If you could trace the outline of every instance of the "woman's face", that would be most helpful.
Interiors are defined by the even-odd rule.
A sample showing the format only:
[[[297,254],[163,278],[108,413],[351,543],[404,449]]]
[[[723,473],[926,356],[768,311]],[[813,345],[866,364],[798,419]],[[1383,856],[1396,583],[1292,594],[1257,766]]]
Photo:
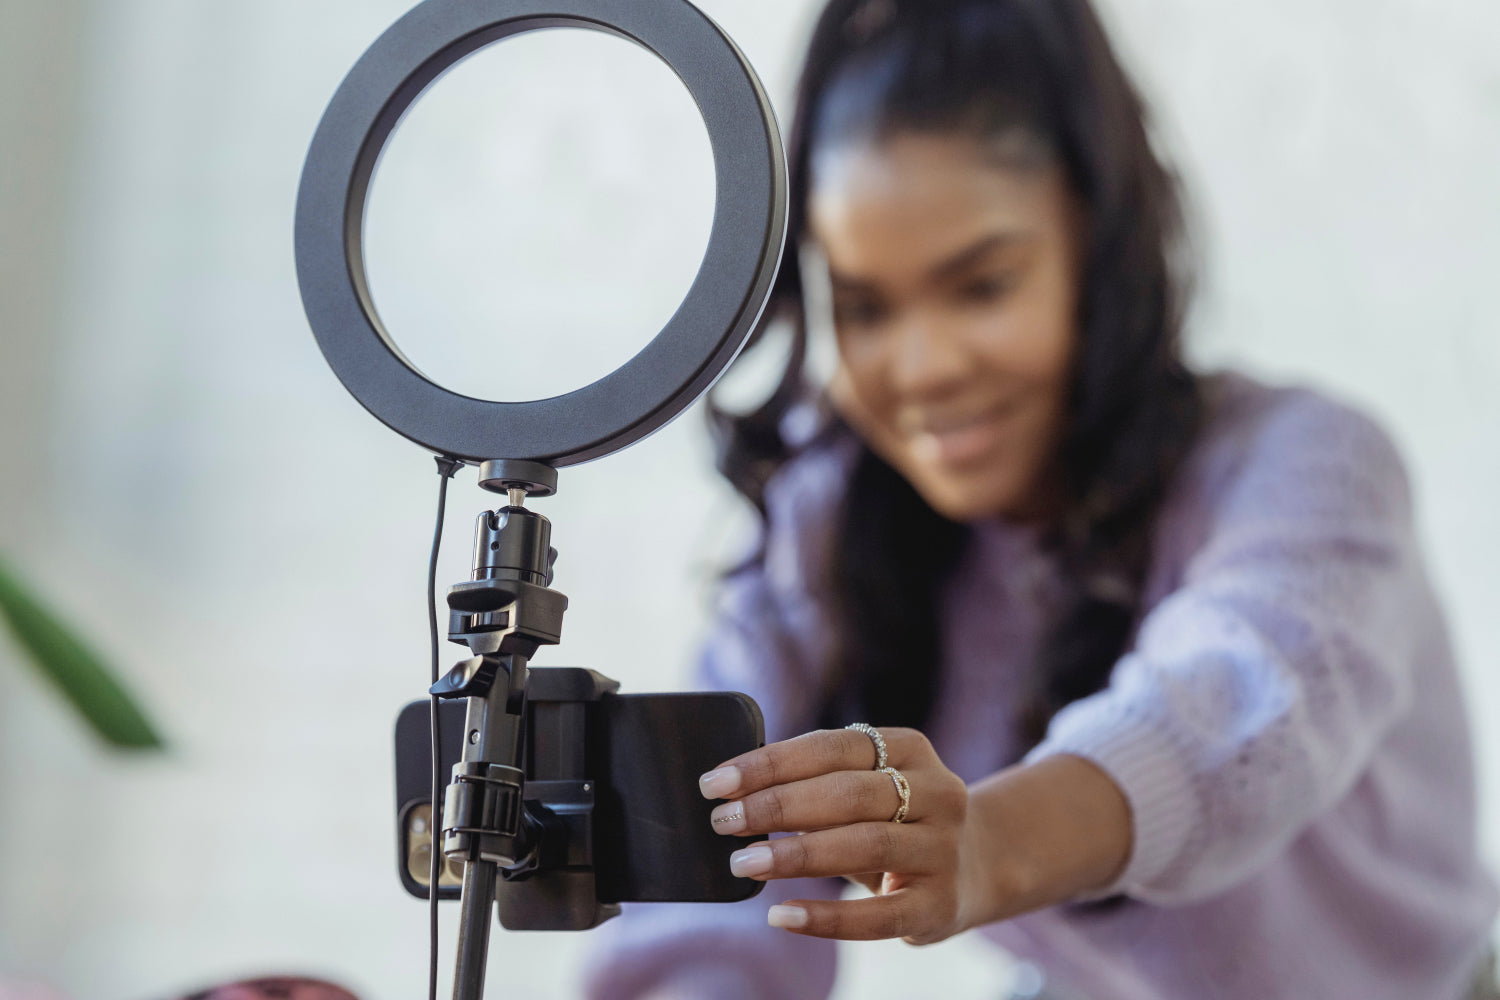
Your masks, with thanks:
[[[933,508],[953,520],[972,521],[995,516],[1029,520],[1044,517],[1056,490],[1053,456],[1064,424],[1076,338],[1079,220],[1058,167],[998,167],[972,139],[921,134],[900,134],[872,145],[852,144],[817,156],[810,210],[811,229],[829,264],[839,360],[831,395],[838,410],[875,452],[900,472]]]

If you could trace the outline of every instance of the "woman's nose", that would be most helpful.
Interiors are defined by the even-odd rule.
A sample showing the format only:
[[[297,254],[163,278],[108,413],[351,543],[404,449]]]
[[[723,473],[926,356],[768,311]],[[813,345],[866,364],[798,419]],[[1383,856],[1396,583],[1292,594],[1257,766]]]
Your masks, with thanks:
[[[969,366],[961,340],[948,325],[929,317],[913,316],[900,324],[894,333],[890,375],[892,384],[903,394],[920,397],[941,395],[950,390],[964,378]]]

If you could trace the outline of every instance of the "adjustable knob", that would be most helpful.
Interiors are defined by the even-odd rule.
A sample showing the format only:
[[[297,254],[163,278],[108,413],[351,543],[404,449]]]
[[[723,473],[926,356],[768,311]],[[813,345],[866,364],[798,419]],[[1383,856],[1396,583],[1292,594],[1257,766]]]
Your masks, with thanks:
[[[477,522],[473,571],[473,580],[518,580],[542,586],[550,584],[552,563],[555,555],[550,546],[550,522],[539,514],[521,507],[509,506],[498,511],[481,514]]]

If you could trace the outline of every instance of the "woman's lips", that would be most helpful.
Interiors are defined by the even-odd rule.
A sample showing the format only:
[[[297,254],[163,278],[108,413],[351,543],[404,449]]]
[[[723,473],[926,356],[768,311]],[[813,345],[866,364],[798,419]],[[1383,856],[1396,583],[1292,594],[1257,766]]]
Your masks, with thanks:
[[[993,455],[1002,433],[1004,424],[1015,408],[1014,404],[1008,403],[971,417],[922,422],[911,435],[912,445],[918,456],[926,461],[951,466],[969,464]]]

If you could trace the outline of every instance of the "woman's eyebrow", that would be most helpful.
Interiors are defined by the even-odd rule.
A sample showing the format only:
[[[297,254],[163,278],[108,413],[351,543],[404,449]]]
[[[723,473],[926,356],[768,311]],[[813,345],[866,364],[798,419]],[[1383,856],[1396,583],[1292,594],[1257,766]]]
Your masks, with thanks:
[[[994,252],[1034,242],[1036,237],[1028,233],[1012,230],[988,233],[931,267],[927,280],[933,283],[939,283],[963,272]],[[832,285],[838,292],[855,293],[877,290],[879,283],[855,276],[841,273],[829,265],[828,275]]]
[[[875,291],[877,287],[876,283],[855,277],[844,275],[829,268],[829,275],[830,283],[836,291],[855,293]]]
[[[929,269],[929,280],[937,283],[963,272],[992,253],[996,251],[1032,242],[1035,236],[1017,231],[1005,231],[986,234]]]

